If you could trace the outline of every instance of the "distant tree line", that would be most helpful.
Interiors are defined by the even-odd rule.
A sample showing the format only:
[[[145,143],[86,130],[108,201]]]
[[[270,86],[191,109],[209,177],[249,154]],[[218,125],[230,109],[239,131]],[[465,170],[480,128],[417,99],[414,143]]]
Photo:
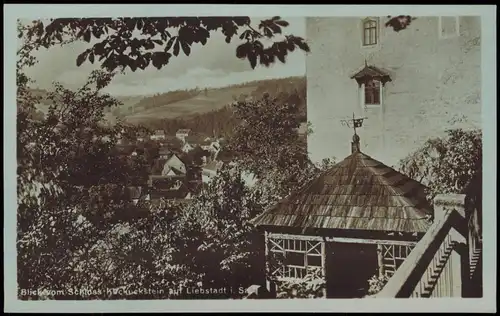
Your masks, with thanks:
[[[139,109],[143,108],[144,109],[149,109],[170,104],[173,103],[189,99],[200,94],[201,91],[197,88],[193,89],[172,91],[165,93],[161,93],[163,94],[158,93],[152,96],[145,97],[138,102],[134,107]]]
[[[173,135],[178,129],[185,128],[189,128],[194,132],[206,135],[214,135],[224,137],[230,137],[235,129],[240,124],[240,120],[234,115],[234,110],[233,105],[228,105],[220,109],[185,117],[170,119],[164,119],[150,120],[142,124],[151,129],[162,129],[168,134]],[[248,84],[256,85],[256,89],[249,95],[243,96],[253,99],[259,99],[266,94],[275,99],[281,104],[287,103],[296,106],[297,110],[294,114],[299,122],[307,122],[306,95],[306,80],[302,77],[294,77],[289,78],[258,81],[235,86],[242,87],[250,85]],[[158,96],[159,99],[166,100],[168,99],[173,100],[175,96],[180,96],[182,91],[176,91],[177,95],[171,92]],[[143,105],[151,101],[151,97],[146,101],[141,101]],[[166,104],[158,102],[158,106]],[[193,93],[186,90],[185,93]],[[244,101],[238,98],[237,101]]]

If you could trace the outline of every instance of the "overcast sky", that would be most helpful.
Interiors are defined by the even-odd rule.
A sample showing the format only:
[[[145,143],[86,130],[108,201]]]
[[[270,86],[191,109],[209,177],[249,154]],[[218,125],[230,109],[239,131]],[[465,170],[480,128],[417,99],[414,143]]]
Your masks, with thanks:
[[[263,79],[305,75],[305,53],[297,50],[289,54],[286,65],[279,62],[269,67],[258,66],[252,71],[248,61],[236,58],[235,49],[241,42],[237,37],[233,38],[233,42],[229,44],[225,43],[223,34],[213,34],[205,46],[194,44],[190,56],[186,56],[182,53],[177,57],[173,57],[168,65],[160,70],[152,67],[134,72],[128,70],[126,74],[117,76],[106,90],[113,95],[140,95],[166,92],[172,90],[199,87],[218,87],[250,81]],[[59,81],[68,86],[74,88],[81,86],[91,71],[97,67],[87,62],[80,67],[76,67],[76,57],[88,47],[88,43],[79,42],[62,47],[55,46],[48,49],[42,49],[35,54],[40,62],[28,72],[37,82],[38,88],[50,89],[52,81]],[[283,33],[305,37],[305,18],[299,17],[288,18],[282,17],[291,24],[283,29]],[[252,18],[253,23],[257,23],[263,18]]]

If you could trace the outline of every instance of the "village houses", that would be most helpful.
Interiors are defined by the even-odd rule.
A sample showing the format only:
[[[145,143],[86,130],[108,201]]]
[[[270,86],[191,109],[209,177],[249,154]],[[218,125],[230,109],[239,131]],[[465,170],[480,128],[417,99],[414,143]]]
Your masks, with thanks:
[[[179,129],[176,133],[176,137],[182,141],[184,142],[186,138],[186,137],[190,136],[191,132],[191,130],[189,129]]]
[[[156,141],[160,140],[164,140],[166,138],[166,134],[164,130],[155,130],[155,132],[150,137],[151,140],[156,140]]]
[[[202,182],[204,183],[208,183],[216,176],[223,166],[225,164],[221,161],[210,161],[212,162],[208,162],[204,167],[203,165],[202,174]]]

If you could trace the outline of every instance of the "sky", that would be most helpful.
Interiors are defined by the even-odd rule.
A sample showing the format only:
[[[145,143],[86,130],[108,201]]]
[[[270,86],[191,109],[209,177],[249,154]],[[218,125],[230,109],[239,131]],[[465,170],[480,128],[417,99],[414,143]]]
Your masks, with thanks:
[[[190,56],[186,56],[182,53],[171,59],[169,64],[160,70],[151,66],[146,69],[133,72],[129,70],[123,75],[118,75],[106,89],[108,93],[118,96],[145,95],[165,92],[180,89],[212,87],[219,87],[257,80],[305,75],[305,53],[298,50],[288,54],[286,64],[279,62],[269,67],[259,66],[252,70],[247,59],[241,60],[236,57],[236,47],[242,43],[236,36],[230,44],[225,43],[223,34],[218,33],[212,33],[207,45],[193,44]],[[44,89],[50,89],[53,82],[58,81],[71,88],[78,88],[84,83],[90,72],[98,67],[87,62],[79,67],[76,66],[76,56],[91,45],[84,42],[77,42],[62,47],[56,46],[46,49],[42,48],[34,54],[40,62],[27,72],[35,80],[38,87]],[[290,23],[289,27],[283,28],[283,34],[291,34],[305,38],[305,17],[281,17]],[[263,17],[252,18],[252,24],[258,23]]]

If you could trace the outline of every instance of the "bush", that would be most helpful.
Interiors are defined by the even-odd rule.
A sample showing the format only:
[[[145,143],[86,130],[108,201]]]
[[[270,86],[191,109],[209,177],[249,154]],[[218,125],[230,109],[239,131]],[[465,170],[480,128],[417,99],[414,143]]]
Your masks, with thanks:
[[[388,281],[389,277],[385,275],[381,276],[377,275],[373,275],[368,281],[369,285],[368,293],[369,295],[373,295],[381,291]]]
[[[310,273],[306,275],[305,279],[295,279],[285,280],[277,282],[278,288],[277,298],[320,298],[324,297],[323,289],[325,288],[326,284],[325,280],[321,278],[318,278],[317,274]]]

